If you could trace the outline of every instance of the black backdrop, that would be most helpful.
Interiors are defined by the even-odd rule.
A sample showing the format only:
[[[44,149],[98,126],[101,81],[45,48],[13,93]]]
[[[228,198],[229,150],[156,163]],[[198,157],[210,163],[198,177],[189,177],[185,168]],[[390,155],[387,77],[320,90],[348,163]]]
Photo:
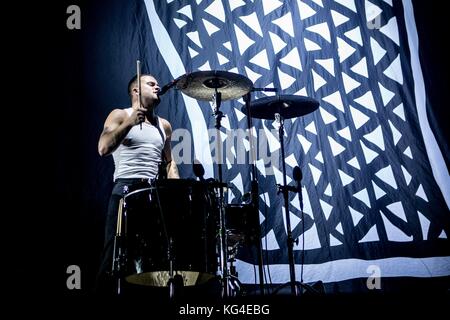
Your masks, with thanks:
[[[7,161],[5,178],[6,202],[10,207],[7,217],[13,217],[12,231],[6,223],[6,230],[13,232],[6,243],[12,254],[12,262],[7,264],[14,276],[14,287],[21,292],[38,294],[43,291],[63,295],[81,295],[91,292],[98,265],[103,239],[103,224],[109,192],[111,187],[112,159],[100,158],[97,153],[97,139],[102,129],[103,121],[107,114],[97,105],[100,101],[109,107],[127,104],[125,86],[112,76],[114,65],[124,62],[105,60],[105,49],[97,45],[103,36],[113,38],[114,30],[102,30],[104,20],[120,18],[120,13],[110,11],[107,1],[64,1],[53,4],[25,6],[16,10],[21,18],[14,21],[8,30],[10,35],[7,39],[10,57],[4,59],[11,76],[5,77],[10,89],[5,95],[7,111],[4,115],[5,126],[11,123],[15,131],[4,134],[8,148],[4,154]],[[419,38],[421,60],[428,96],[429,117],[449,165],[448,139],[449,135],[448,116],[448,55],[445,48],[444,39],[447,31],[445,11],[424,1],[413,1]],[[82,290],[68,291],[66,285],[66,268],[72,264],[80,266],[82,274]],[[72,3],[81,7],[81,30],[67,30],[66,25],[66,9]],[[110,91],[100,91],[96,83],[100,79],[108,79]],[[19,33],[14,31],[20,27],[24,30]],[[115,50],[112,43],[107,50]],[[124,92],[114,96],[109,93]]]

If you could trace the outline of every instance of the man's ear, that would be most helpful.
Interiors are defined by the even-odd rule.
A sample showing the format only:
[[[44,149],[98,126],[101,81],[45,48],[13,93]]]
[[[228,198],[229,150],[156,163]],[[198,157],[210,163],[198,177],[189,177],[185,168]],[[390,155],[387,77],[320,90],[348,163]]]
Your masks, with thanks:
[[[139,89],[136,87],[135,86],[132,90],[132,91],[134,95],[138,95],[139,93]]]

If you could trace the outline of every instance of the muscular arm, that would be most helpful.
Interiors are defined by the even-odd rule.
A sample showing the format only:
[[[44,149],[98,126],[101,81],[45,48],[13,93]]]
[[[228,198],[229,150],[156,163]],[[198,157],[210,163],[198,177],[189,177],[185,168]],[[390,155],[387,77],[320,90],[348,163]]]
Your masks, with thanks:
[[[128,117],[126,111],[118,109],[114,109],[109,115],[105,122],[103,131],[100,136],[98,144],[98,151],[101,156],[105,156],[111,154],[120,144],[123,140],[134,124],[131,117]]]
[[[174,179],[180,178],[177,166],[175,162],[172,158],[171,147],[171,139],[172,129],[170,124],[166,120],[162,119],[162,121],[166,136],[166,139],[163,151],[166,159],[168,161],[167,170],[167,177],[170,178]]]

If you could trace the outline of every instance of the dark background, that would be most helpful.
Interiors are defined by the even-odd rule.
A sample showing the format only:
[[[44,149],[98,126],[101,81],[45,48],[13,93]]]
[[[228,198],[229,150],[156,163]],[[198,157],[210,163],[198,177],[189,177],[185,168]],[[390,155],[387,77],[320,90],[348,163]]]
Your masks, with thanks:
[[[109,17],[107,1],[59,1],[55,4],[42,4],[24,5],[14,11],[20,17],[7,27],[7,56],[4,60],[5,68],[8,72],[5,98],[4,127],[9,129],[4,135],[7,147],[5,159],[14,165],[5,167],[6,203],[9,207],[7,217],[13,220],[14,224],[5,223],[4,227],[12,233],[6,244],[11,253],[11,263],[7,265],[11,270],[13,287],[21,293],[38,293],[45,292],[58,295],[82,295],[91,292],[103,242],[103,225],[112,177],[112,158],[100,158],[97,153],[97,142],[106,114],[99,113],[93,102],[103,98],[109,103],[107,92],[92,92],[88,85],[96,75],[91,73],[103,61],[91,59],[93,55],[100,57],[99,48],[95,47],[97,25]],[[421,64],[428,96],[428,116],[449,166],[448,140],[449,134],[448,118],[449,112],[448,50],[443,40],[448,38],[447,16],[441,5],[431,5],[429,1],[413,0],[419,39]],[[68,291],[66,285],[66,268],[70,265],[79,265],[82,273],[82,290]],[[67,30],[66,25],[66,9],[71,3],[81,7],[81,30]],[[112,78],[111,88],[124,88]],[[111,101],[111,107],[124,103]]]

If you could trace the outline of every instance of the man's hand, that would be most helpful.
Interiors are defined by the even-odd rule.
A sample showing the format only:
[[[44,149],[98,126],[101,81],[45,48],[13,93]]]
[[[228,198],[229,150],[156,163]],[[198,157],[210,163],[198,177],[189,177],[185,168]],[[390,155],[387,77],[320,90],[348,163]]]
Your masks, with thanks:
[[[143,107],[138,107],[137,109],[133,108],[133,110],[128,120],[131,126],[133,126],[141,123],[146,121],[145,120],[147,111],[147,109]]]

